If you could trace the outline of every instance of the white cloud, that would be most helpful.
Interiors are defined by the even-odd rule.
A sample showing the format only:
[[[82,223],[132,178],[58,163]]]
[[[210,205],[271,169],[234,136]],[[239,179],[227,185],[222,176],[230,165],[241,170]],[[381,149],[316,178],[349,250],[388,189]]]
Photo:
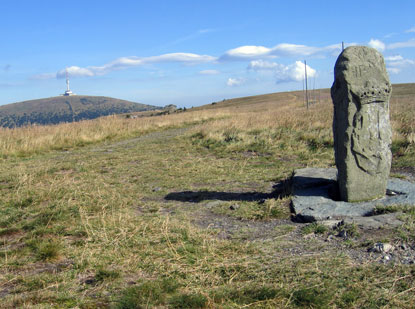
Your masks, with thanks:
[[[415,60],[407,59],[406,59],[399,55],[395,56],[387,57],[385,59],[387,62],[387,67],[388,71],[392,74],[397,74],[401,72],[403,70],[408,68],[415,67]]]
[[[280,66],[276,71],[276,82],[279,83],[294,81],[301,81],[304,79],[305,75],[305,67],[304,63],[300,61],[296,61],[295,63],[287,66]],[[316,70],[312,69],[308,64],[307,67],[307,76],[308,78],[316,76]]]
[[[220,74],[220,71],[216,70],[203,70],[198,72],[200,73],[198,74],[205,75],[215,75]]]
[[[387,71],[391,74],[399,74],[401,71],[402,70],[398,68],[388,67],[387,66]]]
[[[233,49],[227,51],[224,55],[219,58],[222,60],[251,60],[268,58],[287,57],[300,57],[316,56],[337,55],[341,50],[341,44],[330,45],[323,47],[316,47],[303,45],[284,43],[282,43],[270,48],[262,46],[243,46]]]
[[[385,43],[384,43],[381,41],[377,39],[371,39],[368,44],[371,47],[376,49],[381,52],[383,52],[384,51],[386,47]]]
[[[410,39],[410,40],[402,42],[398,42],[387,45],[387,49],[407,48],[411,48],[415,47],[415,39]]]
[[[69,76],[76,77],[84,77],[84,76],[88,77],[96,75],[92,70],[86,68],[82,68],[77,66],[72,66],[65,69],[61,70],[56,74],[56,78],[65,78],[66,74],[66,69],[67,71]]]
[[[172,63],[193,64],[213,62],[218,58],[207,55],[201,55],[190,53],[170,53],[157,56],[143,57],[144,58],[134,57],[125,57],[119,58],[113,61],[102,66],[96,66],[86,67],[90,70],[96,75],[100,75],[108,73],[112,71],[124,69],[148,64],[165,63]]]
[[[407,33],[415,33],[415,26],[405,31]]]
[[[249,70],[253,70],[259,72],[264,71],[273,72],[275,76],[276,83],[280,83],[296,81],[302,81],[305,76],[305,67],[303,62],[299,61],[289,65],[285,65],[273,62],[269,62],[261,60],[254,60],[256,61],[251,61],[248,67]],[[316,76],[316,70],[307,65],[307,76],[312,77]]]
[[[275,70],[278,65],[278,64],[274,62],[270,62],[262,60],[252,60],[248,66],[249,71],[250,70],[258,71],[262,71]]]
[[[92,66],[84,67],[72,66],[67,68],[69,76],[74,77],[88,77],[106,74],[110,72],[148,64],[165,63],[169,62],[172,63],[179,63],[191,65],[194,64],[214,62],[218,58],[207,55],[201,55],[190,53],[170,53],[157,56],[143,57],[144,58],[134,57],[122,57],[101,66]],[[32,79],[41,79],[64,78],[66,73],[66,69],[62,69],[56,73],[46,73],[32,76]]]
[[[304,45],[291,44],[285,43],[281,43],[283,44],[279,44],[272,49],[272,54],[276,55],[277,56],[309,56],[317,53],[323,50],[320,48],[312,47]]]
[[[238,86],[242,85],[245,81],[245,79],[241,78],[228,78],[227,83],[227,85],[231,87]]]
[[[242,46],[237,48],[229,50],[220,58],[226,60],[239,59],[252,59],[266,56],[270,53],[271,49],[263,46]]]
[[[211,56],[207,55],[201,55],[189,53],[169,53],[171,54],[166,54],[158,56],[154,56],[145,58],[138,59],[140,58],[134,58],[140,60],[141,60],[141,62],[145,64],[150,63],[171,62],[175,62],[191,64],[204,63],[208,62],[212,62],[216,60],[216,57]]]
[[[400,55],[394,55],[396,56],[391,56],[385,57],[385,60],[388,61],[399,61],[405,59]]]

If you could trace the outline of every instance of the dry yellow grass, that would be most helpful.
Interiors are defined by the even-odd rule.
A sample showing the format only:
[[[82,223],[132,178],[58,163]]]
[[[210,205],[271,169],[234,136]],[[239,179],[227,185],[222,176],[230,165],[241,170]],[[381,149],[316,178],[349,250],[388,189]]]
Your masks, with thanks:
[[[237,130],[247,143],[255,137],[245,135],[251,131],[264,131],[281,128],[289,129],[303,134],[307,139],[307,135],[327,141],[332,140],[332,105],[328,90],[324,89],[320,93],[321,103],[312,105],[307,110],[304,105],[302,92],[291,92],[271,94],[230,100],[193,109],[186,112],[159,116],[130,119],[120,116],[113,116],[76,123],[68,123],[50,126],[31,126],[13,129],[0,128],[0,154],[3,158],[10,156],[23,156],[53,150],[65,149],[108,140],[117,140],[141,135],[148,132],[166,128],[200,123],[193,132],[200,131],[210,138],[218,138],[226,131]],[[412,92],[413,88],[411,83],[409,86],[403,85],[397,85],[391,100],[391,118],[393,130],[393,140],[405,144],[415,144],[415,101]]]
[[[165,128],[200,122],[213,117],[220,118],[225,114],[221,111],[201,111],[151,117],[144,117],[136,119],[130,119],[119,116],[112,116],[91,120],[74,123],[66,123],[57,125],[45,126],[30,126],[12,129],[4,128],[0,128],[0,153],[2,157],[15,156],[23,156],[53,150],[65,149],[108,140],[115,140],[142,135],[145,133]]]

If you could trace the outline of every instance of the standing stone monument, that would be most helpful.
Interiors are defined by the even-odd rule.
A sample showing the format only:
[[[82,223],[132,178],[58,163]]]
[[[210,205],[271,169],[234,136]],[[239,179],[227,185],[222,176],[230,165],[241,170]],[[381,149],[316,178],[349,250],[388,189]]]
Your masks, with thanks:
[[[335,80],[331,89],[331,94],[334,105],[333,129],[334,139],[335,160],[338,172],[337,180],[339,188],[340,200],[348,202],[356,202],[370,200],[385,196],[387,183],[389,176],[392,156],[390,149],[392,132],[389,119],[389,101],[391,94],[391,86],[382,56],[379,52],[372,48],[361,46],[353,46],[345,49],[337,59],[334,70]]]

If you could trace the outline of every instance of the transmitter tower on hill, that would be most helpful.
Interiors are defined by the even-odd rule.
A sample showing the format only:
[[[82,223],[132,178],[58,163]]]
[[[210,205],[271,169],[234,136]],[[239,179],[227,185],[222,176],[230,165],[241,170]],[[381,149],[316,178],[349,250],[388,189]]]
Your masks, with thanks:
[[[74,93],[70,90],[69,81],[69,76],[67,67],[65,71],[66,75],[66,84],[67,88],[64,94],[62,95],[65,96],[71,96],[76,94]]]

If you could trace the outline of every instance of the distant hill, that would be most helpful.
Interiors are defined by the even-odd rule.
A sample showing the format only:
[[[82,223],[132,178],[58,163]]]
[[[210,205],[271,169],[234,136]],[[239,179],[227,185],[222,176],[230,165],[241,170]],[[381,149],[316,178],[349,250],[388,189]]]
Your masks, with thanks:
[[[304,102],[304,91],[290,91],[288,92],[279,92],[245,97],[226,99],[208,104],[192,108],[191,110],[197,110],[216,109],[233,107],[237,106],[241,108],[244,107],[248,109],[251,108],[259,108],[258,105],[270,103],[281,104],[292,101],[299,102]],[[393,84],[392,89],[391,104],[393,107],[393,100],[398,100],[407,97],[415,97],[415,83],[405,83],[403,84]],[[310,101],[320,101],[331,100],[330,91],[329,87],[322,89],[310,90],[309,95]]]
[[[63,122],[70,122],[96,118],[113,114],[118,114],[151,110],[160,109],[159,107],[132,102],[108,97],[98,96],[88,96],[76,95],[74,96],[62,96],[21,102],[0,106],[0,126],[12,128],[32,124],[39,124],[43,125],[50,124],[55,124]]]

